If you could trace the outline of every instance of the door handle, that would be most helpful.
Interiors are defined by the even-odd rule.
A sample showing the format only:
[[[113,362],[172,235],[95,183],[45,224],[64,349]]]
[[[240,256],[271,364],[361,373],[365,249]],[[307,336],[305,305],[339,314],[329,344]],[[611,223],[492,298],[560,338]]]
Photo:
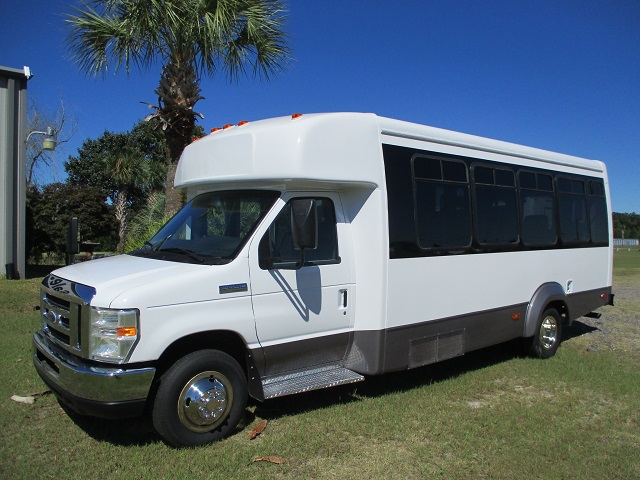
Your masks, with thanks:
[[[341,289],[340,291],[339,289],[340,303],[340,307],[344,309],[345,308],[347,308],[347,295],[348,291],[345,289]]]

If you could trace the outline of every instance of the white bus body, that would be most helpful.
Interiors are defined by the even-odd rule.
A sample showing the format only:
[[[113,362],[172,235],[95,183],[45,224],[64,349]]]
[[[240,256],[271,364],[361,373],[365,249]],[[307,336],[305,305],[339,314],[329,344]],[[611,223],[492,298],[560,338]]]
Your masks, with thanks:
[[[612,232],[607,174],[604,163],[366,114],[340,113],[285,117],[243,124],[218,131],[186,147],[177,169],[175,185],[187,189],[189,203],[143,248],[130,254],[64,267],[43,280],[42,292],[43,329],[34,335],[34,365],[62,402],[82,413],[118,417],[142,412],[151,397],[154,425],[167,442],[177,445],[194,445],[222,438],[234,430],[250,394],[259,400],[361,380],[370,375],[422,366],[512,339],[523,338],[536,356],[547,358],[556,352],[563,326],[601,306],[612,303]]]

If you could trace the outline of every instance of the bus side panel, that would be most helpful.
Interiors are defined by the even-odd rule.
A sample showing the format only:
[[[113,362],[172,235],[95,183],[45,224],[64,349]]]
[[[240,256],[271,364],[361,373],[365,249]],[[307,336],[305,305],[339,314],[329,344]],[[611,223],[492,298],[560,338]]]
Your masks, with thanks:
[[[608,299],[600,296],[611,291],[607,283],[606,259],[608,247],[590,248],[447,256],[389,260],[386,370],[404,368],[401,358],[407,359],[407,350],[411,342],[420,338],[464,330],[464,352],[523,336],[526,307],[542,284],[553,283],[560,285],[572,319],[607,303]],[[511,323],[511,315],[520,313],[519,321]]]
[[[468,314],[446,319],[431,321],[390,329],[387,333],[385,364],[385,372],[418,367],[455,357],[487,346],[517,338],[522,335],[527,304],[521,304],[493,310]]]
[[[568,322],[572,322],[578,318],[591,312],[598,308],[609,304],[609,300],[611,296],[611,287],[607,287],[594,290],[572,294],[567,296],[567,303],[570,317]]]

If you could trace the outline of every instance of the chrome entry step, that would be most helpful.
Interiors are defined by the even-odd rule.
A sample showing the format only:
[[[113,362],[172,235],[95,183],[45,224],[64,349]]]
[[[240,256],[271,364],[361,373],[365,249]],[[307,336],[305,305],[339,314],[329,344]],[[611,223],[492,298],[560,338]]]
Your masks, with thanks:
[[[264,399],[274,398],[287,395],[346,384],[358,382],[364,380],[364,376],[343,367],[335,366],[329,366],[268,378],[262,381],[264,395]]]

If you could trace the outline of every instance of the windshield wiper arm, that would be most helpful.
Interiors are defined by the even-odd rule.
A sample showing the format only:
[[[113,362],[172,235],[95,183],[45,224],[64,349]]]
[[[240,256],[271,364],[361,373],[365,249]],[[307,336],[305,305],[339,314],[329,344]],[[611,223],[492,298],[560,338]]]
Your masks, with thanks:
[[[203,262],[204,258],[198,255],[194,252],[190,250],[177,247],[171,247],[169,248],[168,248],[157,250],[159,252],[166,252],[173,253],[184,254],[195,260],[199,262]]]

